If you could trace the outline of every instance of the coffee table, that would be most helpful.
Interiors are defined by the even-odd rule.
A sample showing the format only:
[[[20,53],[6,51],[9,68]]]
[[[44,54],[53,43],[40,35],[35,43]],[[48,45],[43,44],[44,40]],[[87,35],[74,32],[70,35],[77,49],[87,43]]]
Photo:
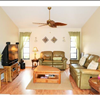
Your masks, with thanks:
[[[34,69],[33,74],[33,82],[36,83],[36,82],[41,83],[59,83],[60,85],[61,81],[61,71],[57,68],[52,67],[48,66],[44,66],[40,65],[42,66],[38,66]]]
[[[89,80],[89,84],[91,88],[91,93],[94,94],[100,94],[100,83],[97,77],[93,77],[95,78],[90,78]]]

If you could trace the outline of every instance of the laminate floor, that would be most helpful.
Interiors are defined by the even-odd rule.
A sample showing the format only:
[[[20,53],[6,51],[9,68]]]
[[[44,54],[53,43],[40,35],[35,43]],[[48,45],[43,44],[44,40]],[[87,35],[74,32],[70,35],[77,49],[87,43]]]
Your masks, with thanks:
[[[69,77],[69,79],[73,88],[73,90],[27,90],[26,87],[32,78],[33,76],[33,71],[32,69],[27,67],[28,68],[22,69],[21,68],[19,75],[11,82],[6,83],[2,81],[2,86],[0,90],[0,94],[4,94],[17,95],[85,95],[90,94],[90,90],[83,90],[79,89],[73,79],[70,75],[69,68],[66,69],[66,72]]]

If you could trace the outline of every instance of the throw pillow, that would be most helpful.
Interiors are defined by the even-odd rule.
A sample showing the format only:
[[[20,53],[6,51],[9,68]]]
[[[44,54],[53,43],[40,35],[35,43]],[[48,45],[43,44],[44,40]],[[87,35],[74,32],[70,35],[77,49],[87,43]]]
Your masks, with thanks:
[[[98,66],[98,63],[94,61],[90,61],[92,62],[88,65],[87,69],[89,69],[96,70]]]
[[[83,56],[83,57],[80,58],[79,63],[82,67],[85,63],[86,59],[87,58]]]
[[[51,58],[49,55],[48,57],[46,56],[45,55],[43,59],[46,60],[50,60]]]
[[[62,60],[62,57],[53,57],[53,60]]]

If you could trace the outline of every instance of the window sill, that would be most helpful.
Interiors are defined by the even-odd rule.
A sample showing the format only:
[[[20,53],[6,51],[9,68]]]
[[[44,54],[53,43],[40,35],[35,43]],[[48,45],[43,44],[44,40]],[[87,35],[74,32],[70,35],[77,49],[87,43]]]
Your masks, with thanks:
[[[23,58],[23,60],[30,60],[30,58]]]

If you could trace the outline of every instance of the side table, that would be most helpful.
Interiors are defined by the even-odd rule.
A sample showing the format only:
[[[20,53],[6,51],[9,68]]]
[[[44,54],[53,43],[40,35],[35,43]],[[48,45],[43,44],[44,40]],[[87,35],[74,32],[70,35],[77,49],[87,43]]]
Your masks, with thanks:
[[[97,77],[93,78],[90,78],[89,80],[89,84],[91,88],[91,93],[94,94],[100,94],[100,82]]]
[[[6,83],[8,82],[7,77],[7,70],[2,68],[0,68],[0,90],[1,88],[1,74],[4,73],[4,76],[6,80],[5,79]]]
[[[36,59],[32,59],[31,62],[32,60],[32,70],[34,66],[35,68],[36,66],[37,68],[38,64],[38,62],[40,60]],[[34,62],[37,62],[37,65],[37,66],[36,65],[36,64],[34,65]]]

